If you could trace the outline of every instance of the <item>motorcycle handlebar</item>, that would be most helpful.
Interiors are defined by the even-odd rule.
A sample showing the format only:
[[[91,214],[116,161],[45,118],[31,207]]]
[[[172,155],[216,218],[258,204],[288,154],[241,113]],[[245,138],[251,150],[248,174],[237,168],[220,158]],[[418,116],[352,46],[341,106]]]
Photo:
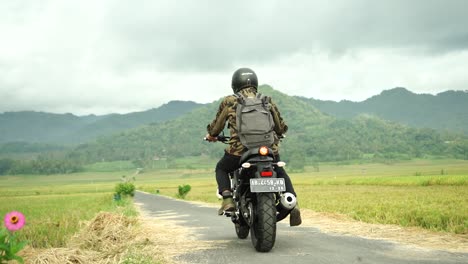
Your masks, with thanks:
[[[230,139],[230,137],[222,135],[218,135],[216,138],[218,142],[219,141],[225,143]],[[279,134],[279,139],[281,140],[285,138],[287,136],[284,134],[280,135]],[[203,139],[204,141],[208,141],[208,140],[205,136]]]
[[[219,135],[216,137],[217,141],[219,141],[225,143],[230,139],[230,137],[221,135]],[[204,141],[208,141],[208,140],[205,136],[203,139]]]

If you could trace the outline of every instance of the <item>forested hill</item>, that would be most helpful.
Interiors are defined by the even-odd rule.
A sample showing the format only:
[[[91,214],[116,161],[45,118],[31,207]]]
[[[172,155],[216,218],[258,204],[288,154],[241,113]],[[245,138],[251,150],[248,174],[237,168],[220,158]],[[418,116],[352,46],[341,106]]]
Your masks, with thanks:
[[[404,88],[396,88],[384,91],[380,94],[361,102],[343,101],[338,102],[301,98],[303,100],[310,103],[316,107],[321,111],[337,117],[348,119],[363,114],[367,114],[374,115],[383,119],[393,121],[415,127],[421,127],[462,132],[468,134],[468,91],[448,91],[440,93],[436,95],[424,94],[416,94],[411,92]]]
[[[297,160],[311,159],[316,160],[343,160],[369,158],[407,158],[431,156],[441,156],[464,157],[466,150],[458,147],[465,143],[464,136],[449,134],[442,135],[431,129],[417,129],[369,116],[360,116],[351,120],[339,119],[328,115],[324,115],[311,104],[301,99],[283,94],[267,86],[260,86],[259,91],[272,97],[279,107],[282,115],[290,127],[287,137],[282,144],[282,153],[286,159]],[[215,116],[220,100],[194,110],[176,119],[123,132],[117,135],[99,138],[96,142],[83,144],[70,153],[69,158],[86,162],[105,160],[137,160],[144,163],[163,157],[169,158],[186,156],[207,155],[218,157],[222,154],[223,144],[202,142],[202,139],[206,133],[206,126]]]
[[[0,115],[0,143],[5,142],[34,142],[64,144],[73,144],[80,143],[92,140],[101,135],[106,135],[152,123],[157,123],[173,119],[204,105],[189,101],[172,101],[157,108],[146,111],[126,114],[114,114],[99,116],[92,115],[86,116],[77,116],[70,114],[55,114],[49,113],[28,111],[18,112],[7,112]]]

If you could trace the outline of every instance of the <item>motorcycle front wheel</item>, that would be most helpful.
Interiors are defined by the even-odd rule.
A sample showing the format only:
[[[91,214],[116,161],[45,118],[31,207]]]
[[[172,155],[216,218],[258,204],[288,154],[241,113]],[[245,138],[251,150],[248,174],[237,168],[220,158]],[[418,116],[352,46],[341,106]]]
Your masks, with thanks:
[[[256,193],[256,202],[254,205],[253,216],[253,220],[252,225],[250,229],[251,237],[253,245],[257,251],[262,252],[266,252],[270,251],[273,247],[275,242],[276,236],[276,216],[275,195],[272,193]]]

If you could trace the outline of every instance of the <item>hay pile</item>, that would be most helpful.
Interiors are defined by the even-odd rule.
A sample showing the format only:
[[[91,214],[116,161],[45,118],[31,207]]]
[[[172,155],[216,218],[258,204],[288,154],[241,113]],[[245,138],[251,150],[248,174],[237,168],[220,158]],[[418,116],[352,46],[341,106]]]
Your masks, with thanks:
[[[136,219],[132,219],[122,215],[107,212],[98,214],[80,233],[73,237],[69,245],[73,248],[79,248],[87,250],[94,250],[100,253],[105,258],[118,255],[124,252],[129,245],[128,244],[134,241],[136,236],[135,227]]]
[[[84,225],[79,233],[73,236],[65,248],[36,249],[28,248],[24,256],[26,263],[37,264],[83,264],[94,263],[98,264],[131,263],[181,263],[177,256],[185,253],[215,248],[225,248],[227,241],[208,241],[199,239],[196,228],[183,227],[178,219],[181,216],[174,212],[170,212],[153,217],[150,213],[141,209],[139,203],[135,205],[141,215],[137,218],[130,218],[118,213],[101,212],[92,220]]]
[[[52,248],[39,253],[33,259],[29,260],[28,256],[26,256],[26,263],[36,263],[45,264],[54,263],[52,264],[59,263],[70,264],[93,263],[93,257],[89,257],[95,254],[92,252],[85,252],[81,250],[76,249],[64,248]]]
[[[137,248],[143,249],[152,243],[141,235],[142,231],[137,227],[137,218],[130,218],[120,214],[105,212],[101,212],[91,221],[76,235],[71,239],[66,248],[52,248],[38,253],[31,259],[28,258],[28,263],[39,264],[77,264],[96,263],[100,264],[115,263],[121,263],[124,259],[128,255]]]

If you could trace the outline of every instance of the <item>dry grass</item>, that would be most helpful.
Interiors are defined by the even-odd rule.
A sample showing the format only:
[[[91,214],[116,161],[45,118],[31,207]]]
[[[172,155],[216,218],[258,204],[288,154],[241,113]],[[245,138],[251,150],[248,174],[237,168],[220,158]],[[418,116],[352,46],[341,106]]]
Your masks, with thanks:
[[[43,249],[28,248],[24,250],[22,255],[27,263],[34,264],[86,264],[91,263],[102,264],[121,263],[125,264],[136,263],[142,264],[147,263],[181,263],[173,258],[181,254],[215,247],[215,242],[198,240],[195,229],[187,228],[180,225],[180,221],[174,220],[171,214],[163,215],[157,218],[152,217],[146,212],[139,208],[140,217],[128,217],[122,214],[106,212],[101,212],[92,220],[84,225],[78,233],[68,242],[66,247]]]
[[[323,232],[332,234],[358,236],[373,239],[379,239],[397,242],[409,246],[418,247],[427,249],[444,250],[455,252],[459,252],[468,253],[468,235],[464,234],[457,234],[441,232],[436,232],[421,228],[415,227],[403,227],[396,225],[373,224],[357,221],[344,215],[333,213],[323,213],[305,209],[301,209],[301,213],[303,221],[303,226],[309,226],[318,228]]]
[[[27,254],[26,259],[26,263],[34,263],[47,264],[52,263],[75,264],[90,263],[89,261],[95,257],[93,252],[86,252],[82,250],[77,249],[65,248],[51,248],[47,250],[26,249]]]
[[[137,227],[137,218],[130,218],[121,214],[105,212],[100,212],[93,220],[86,224],[84,228],[70,240],[66,247],[60,248],[52,248],[41,250],[28,248],[25,253],[26,263],[41,264],[64,264],[72,263],[76,264],[95,263],[99,264],[116,263],[134,263],[128,261],[128,255],[136,248],[141,248],[143,253],[145,247],[151,247],[151,241],[146,240],[140,235],[144,232]],[[149,263],[158,263],[162,259],[155,259],[150,255],[145,256]]]
[[[325,185],[321,186],[309,185],[296,185],[300,206],[318,212],[327,212],[347,215],[358,221],[380,224],[399,225],[403,227],[420,227],[428,230],[468,235],[468,186],[373,186],[351,185]]]
[[[78,235],[73,238],[69,244],[70,247],[75,248],[79,248],[89,250],[96,250],[101,253],[102,253],[104,258],[118,255],[124,252],[129,243],[134,241],[136,237],[135,226],[137,223],[136,219],[127,217],[121,214],[116,214],[108,212],[104,212],[97,215]]]

